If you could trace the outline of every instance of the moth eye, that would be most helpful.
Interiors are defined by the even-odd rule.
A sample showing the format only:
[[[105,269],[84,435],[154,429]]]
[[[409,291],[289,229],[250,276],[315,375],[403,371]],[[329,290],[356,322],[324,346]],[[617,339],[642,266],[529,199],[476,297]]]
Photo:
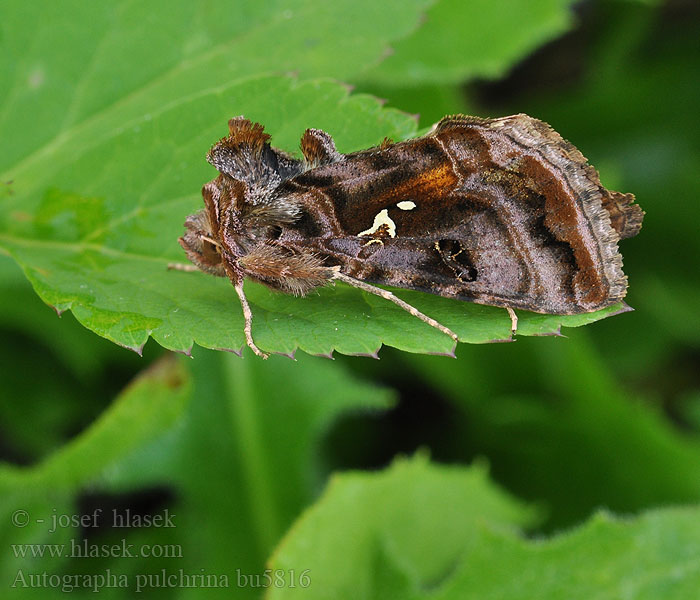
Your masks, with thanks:
[[[477,270],[471,261],[467,251],[460,241],[456,240],[443,239],[435,242],[435,247],[439,254],[443,262],[453,273],[458,280],[464,282],[475,281],[478,275]]]

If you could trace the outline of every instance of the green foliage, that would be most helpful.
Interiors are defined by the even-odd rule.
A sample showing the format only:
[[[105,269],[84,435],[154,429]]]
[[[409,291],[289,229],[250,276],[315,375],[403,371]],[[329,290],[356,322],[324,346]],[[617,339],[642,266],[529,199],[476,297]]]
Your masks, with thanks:
[[[381,49],[386,20],[391,20],[391,39],[409,31],[422,4],[402,8],[398,22],[393,22],[391,4],[376,5],[367,15],[377,13],[340,44],[325,49],[347,12],[362,8],[349,1],[333,12],[333,27],[326,27],[327,8],[282,11],[281,15],[267,7],[250,16],[250,31],[210,29],[215,10],[192,14],[167,11],[170,23],[160,25],[180,33],[193,18],[208,35],[188,29],[181,48],[173,48],[163,36],[144,46],[150,27],[136,20],[139,8],[126,5],[118,18],[107,5],[93,12],[76,10],[69,23],[64,15],[51,25],[55,31],[84,23],[86,33],[69,44],[70,52],[94,55],[82,78],[65,71],[79,66],[62,53],[46,54],[44,38],[32,51],[37,62],[22,83],[7,67],[6,135],[17,135],[14,129],[31,120],[21,139],[32,148],[11,148],[1,180],[12,182],[0,218],[0,244],[20,265],[42,299],[60,311],[70,309],[82,324],[110,340],[139,352],[150,335],[169,350],[189,352],[195,342],[207,348],[241,349],[243,341],[241,310],[229,283],[204,274],[189,275],[167,271],[168,263],[184,260],[178,241],[184,217],[202,207],[198,190],[213,174],[202,158],[208,146],[225,132],[225,123],[235,112],[265,123],[279,147],[292,151],[307,126],[321,127],[333,134],[342,152],[378,144],[385,136],[400,140],[416,134],[415,122],[408,115],[383,108],[369,96],[350,95],[342,85],[323,80],[299,81],[285,76],[260,74],[300,60],[306,74],[323,73],[344,76],[361,71]],[[312,354],[375,354],[383,343],[413,352],[451,353],[452,340],[387,302],[338,285],[305,299],[294,299],[250,283],[250,299],[255,317],[254,336],[261,349],[288,354],[299,348]],[[482,342],[509,338],[509,319],[504,311],[410,293],[404,297],[457,333],[464,342]],[[592,315],[570,318],[524,314],[519,335],[557,332],[562,324],[576,326],[619,311],[619,305]],[[26,108],[32,101],[38,114],[52,115],[50,107],[58,100],[51,83],[61,77],[68,79],[60,88],[69,104],[63,124],[51,123],[32,134],[36,118]],[[109,85],[121,63],[111,59],[121,46],[129,48],[128,59],[134,66],[120,86]],[[284,58],[266,49],[260,32],[285,40]],[[319,38],[300,38],[299,22],[311,15],[304,27],[320,29]],[[520,37],[536,44],[541,36],[541,26],[524,29]],[[325,48],[313,52],[324,62],[305,61],[310,39]],[[19,6],[5,25],[28,26]],[[373,39],[349,58],[345,44],[359,44],[364,35]],[[8,57],[17,53],[10,37]],[[166,48],[154,58],[159,42]],[[328,61],[335,55],[338,59],[331,70]]]
[[[121,460],[167,434],[182,416],[190,396],[190,380],[188,372],[171,357],[154,364],[128,387],[111,407],[81,435],[37,465],[28,468],[4,464],[0,466],[0,511],[2,525],[0,536],[9,543],[4,545],[8,549],[0,571],[3,581],[11,583],[15,580],[18,569],[37,566],[19,558],[9,548],[10,543],[36,542],[69,543],[71,539],[79,540],[78,529],[72,526],[55,529],[52,516],[76,514],[75,497],[78,491],[103,480],[108,480],[110,474],[119,473]],[[60,569],[65,559],[44,560],[44,569],[53,572]]]
[[[159,363],[155,363],[124,391],[118,400],[94,423],[82,435],[40,464],[28,470],[22,468],[4,467],[0,474],[0,480],[5,485],[23,485],[75,489],[111,468],[118,459],[168,430],[181,416],[184,409],[185,400],[189,397],[189,374],[177,365],[173,358],[169,357]]]
[[[483,469],[435,467],[416,459],[395,464],[389,471],[380,474],[348,473],[333,479],[324,495],[283,541],[269,564],[273,570],[297,574],[299,581],[308,572],[309,586],[272,588],[268,598],[389,597],[408,599],[528,599],[538,597],[590,598],[594,597],[669,598],[690,598],[700,585],[700,515],[697,508],[657,511],[635,520],[619,521],[602,512],[579,529],[545,540],[524,540],[515,530],[515,525],[528,521],[527,512],[490,484]]]
[[[95,486],[112,493],[144,486],[169,484],[178,497],[174,530],[148,530],[148,539],[137,529],[124,529],[121,536],[131,544],[180,544],[184,560],[177,565],[194,574],[204,564],[207,572],[227,575],[234,582],[237,568],[246,573],[257,573],[288,525],[319,489],[324,468],[315,454],[320,436],[342,413],[385,409],[392,404],[392,393],[355,380],[330,363],[307,357],[295,363],[279,356],[266,361],[243,361],[236,356],[201,352],[194,361],[192,388],[186,359],[159,361],[135,381],[94,424],[66,446],[36,466],[22,468],[6,465],[0,470],[0,535],[10,543],[71,544],[71,540],[80,541],[80,530],[71,526],[52,533],[51,516],[78,514],[77,493]],[[1,573],[4,581],[14,581],[18,568],[30,572],[65,573],[66,561],[50,557],[29,564],[21,558],[6,562]],[[97,566],[129,574],[134,584],[136,575],[151,571],[150,561],[110,555]],[[88,538],[95,544],[110,544],[110,534],[87,528]],[[18,511],[26,511],[32,521],[26,528],[12,521]],[[281,380],[286,382],[284,396],[275,393]],[[103,522],[112,522],[112,514],[104,514]]]
[[[700,387],[696,376],[700,331],[697,272],[698,160],[696,14],[679,2],[661,11],[653,3],[606,0],[578,5],[574,14],[565,1],[471,2],[223,2],[3,3],[0,39],[0,250],[0,309],[0,582],[12,597],[64,597],[60,585],[24,585],[18,576],[88,577],[70,593],[92,598],[90,583],[108,571],[128,578],[128,589],[101,587],[100,597],[129,598],[145,574],[211,574],[228,578],[228,588],[147,584],[142,594],[165,598],[355,597],[400,598],[691,598],[700,586],[698,508],[700,501]],[[261,361],[198,347],[238,349],[242,343],[240,307],[229,283],[205,275],[168,272],[166,263],[184,259],[176,242],[185,216],[201,205],[198,188],[214,175],[202,155],[226,130],[226,119],[241,112],[264,123],[278,145],[293,152],[304,127],[321,127],[333,133],[342,152],[414,135],[448,112],[496,116],[523,111],[548,121],[591,159],[608,187],[636,193],[647,215],[641,235],[622,244],[634,313],[565,332],[571,337],[528,337],[594,321],[610,312],[565,319],[522,313],[518,343],[462,345],[458,360],[420,355],[451,350],[442,336],[387,303],[340,285],[299,300],[250,285],[256,339],[266,349],[298,355]],[[399,290],[398,294],[474,343],[507,337],[506,312]],[[51,517],[90,515],[96,505],[109,522],[114,507],[146,515],[173,514],[173,528],[60,527],[51,532]],[[182,549],[181,557],[126,557],[112,551],[95,558],[52,556],[46,546],[83,542]],[[381,343],[413,353],[384,349],[379,362],[340,354],[374,354]],[[150,333],[156,340],[140,357],[103,338],[140,350]],[[551,48],[542,44],[570,28],[576,32]],[[193,358],[171,356],[162,348],[192,351]],[[281,586],[263,589],[265,569]],[[500,77],[513,74],[490,86],[469,79]],[[305,572],[309,588],[289,586]],[[304,354],[327,354],[336,348],[335,362]],[[45,302],[67,311],[60,320]],[[403,111],[421,112],[420,126]],[[353,94],[338,79],[358,85]]]
[[[395,52],[379,65],[364,75],[363,79],[382,85],[405,85],[456,84],[475,77],[492,78],[503,76],[519,58],[526,55],[539,46],[566,31],[571,25],[572,17],[569,0],[537,0],[529,2],[494,3],[489,0],[473,0],[466,2],[459,0],[441,0],[427,11],[425,25],[408,37],[395,44]]]
[[[614,373],[596,354],[584,332],[578,332],[563,345],[557,340],[529,340],[514,360],[499,348],[490,348],[486,361],[470,351],[459,370],[433,357],[418,360],[413,357],[402,357],[403,370],[413,371],[451,401],[457,410],[456,422],[460,423],[460,434],[469,440],[467,446],[491,457],[494,462],[494,475],[522,497],[539,503],[548,513],[548,529],[563,527],[584,519],[593,507],[602,506],[622,512],[677,502],[695,502],[700,496],[700,439],[680,436],[658,412],[639,405],[631,394],[614,381]],[[503,362],[510,359],[510,378],[503,378]]]
[[[270,563],[271,568],[299,574],[308,568],[312,585],[307,589],[278,589],[269,595],[273,598],[296,597],[315,592],[323,596],[349,597],[355,594],[367,597],[389,595],[412,598],[411,589],[434,589],[455,567],[455,560],[476,550],[481,530],[487,525],[510,528],[533,521],[531,512],[492,486],[484,468],[437,467],[430,464],[425,457],[418,456],[410,460],[400,460],[383,473],[345,473],[332,478],[324,494],[280,545]],[[357,565],[365,563],[366,567],[358,572]]]
[[[246,573],[258,573],[279,539],[302,508],[310,502],[322,484],[326,466],[318,460],[317,447],[321,437],[333,422],[347,412],[364,413],[385,409],[393,403],[393,395],[388,391],[355,380],[330,363],[304,356],[294,363],[283,357],[272,357],[267,361],[243,360],[227,354],[202,353],[195,355],[194,372],[196,382],[189,431],[180,453],[178,472],[187,513],[186,541],[192,570],[205,564],[208,571],[228,573],[233,577],[237,568]]]

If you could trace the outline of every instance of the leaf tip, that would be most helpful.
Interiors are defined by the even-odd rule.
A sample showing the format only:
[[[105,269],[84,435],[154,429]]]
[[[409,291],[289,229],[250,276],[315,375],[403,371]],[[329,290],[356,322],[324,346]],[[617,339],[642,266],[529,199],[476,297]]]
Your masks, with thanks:
[[[615,316],[621,314],[623,314],[629,312],[634,312],[635,309],[627,304],[623,301],[620,304],[620,309],[614,312],[607,316]]]
[[[555,330],[547,332],[539,332],[532,334],[534,338],[535,337],[567,337],[561,333],[561,324],[559,324]]]
[[[60,318],[67,310],[71,310],[73,302],[64,303],[60,303],[60,305],[56,305],[46,302],[46,305],[52,309],[56,314]]]
[[[126,349],[133,351],[141,357],[143,357],[143,351],[145,344],[147,340],[137,345],[131,345],[114,340],[116,344]]]
[[[452,358],[456,359],[456,353],[457,343],[455,343],[451,349],[451,350],[443,352],[439,351],[431,352],[426,352],[426,354],[436,356],[440,356]]]
[[[220,347],[212,348],[213,350],[227,352],[232,353],[238,356],[238,357],[242,357],[243,350],[244,346],[242,346],[238,349]]]
[[[379,353],[381,346],[378,346],[374,351],[370,352],[349,353],[350,356],[355,356],[360,357],[371,358],[376,360],[380,360]]]
[[[182,354],[190,358],[193,358],[192,353],[193,346],[192,345],[188,348],[180,349],[175,349],[174,352],[176,352],[180,354]]]
[[[344,88],[348,95],[352,94],[355,88],[355,86],[349,83],[342,81],[338,81],[337,83],[342,87]]]
[[[296,348],[290,352],[273,352],[273,354],[281,356],[283,356],[290,359],[291,360],[296,361],[295,355],[297,350]]]

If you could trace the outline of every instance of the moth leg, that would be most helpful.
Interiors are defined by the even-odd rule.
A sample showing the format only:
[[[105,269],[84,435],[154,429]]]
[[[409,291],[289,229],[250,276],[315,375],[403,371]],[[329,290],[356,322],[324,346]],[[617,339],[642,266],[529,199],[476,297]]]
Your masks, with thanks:
[[[201,270],[193,264],[175,263],[168,263],[167,268],[169,270],[174,270],[186,272],[196,272]]]
[[[518,318],[514,310],[510,307],[505,307],[508,312],[511,322],[511,331],[512,335],[515,335],[517,331],[518,323]]]
[[[342,154],[337,151],[334,141],[331,135],[319,129],[307,129],[301,139],[301,148],[305,161],[305,169],[312,169],[322,165],[331,164],[339,161],[344,158]]]
[[[244,317],[244,333],[248,347],[258,356],[267,359],[269,355],[261,351],[256,345],[252,336],[252,313],[243,289],[243,279],[234,286],[240,300]]]
[[[280,245],[270,244],[262,244],[239,259],[239,265],[248,276],[274,289],[300,296],[304,295],[316,287],[326,285],[333,275],[332,269],[323,265],[323,260],[314,254],[308,253],[295,253]]]
[[[356,279],[346,275],[338,270],[334,273],[333,277],[350,285],[388,300],[392,302],[413,316],[451,337],[456,342],[460,341],[458,336],[451,330],[404,301],[397,297],[391,292]]]

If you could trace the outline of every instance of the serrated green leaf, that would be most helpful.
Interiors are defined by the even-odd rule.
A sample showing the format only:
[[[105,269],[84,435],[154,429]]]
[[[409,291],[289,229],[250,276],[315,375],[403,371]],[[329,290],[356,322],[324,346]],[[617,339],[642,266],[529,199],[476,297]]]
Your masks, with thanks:
[[[35,178],[24,180],[27,190],[7,200],[11,217],[10,233],[0,234],[0,241],[20,263],[42,299],[60,310],[71,309],[80,322],[103,336],[129,348],[140,349],[150,334],[166,348],[188,352],[194,341],[205,347],[239,349],[243,344],[241,311],[229,282],[200,273],[194,274],[167,271],[167,263],[183,259],[176,241],[182,230],[182,218],[202,205],[196,193],[180,197],[171,180],[194,179],[197,183],[181,186],[190,190],[210,177],[205,164],[187,144],[188,133],[181,144],[174,133],[170,142],[182,150],[184,158],[161,165],[148,162],[160,129],[172,129],[166,124],[205,110],[216,110],[225,124],[225,108],[220,106],[222,93],[231,103],[254,117],[268,105],[284,98],[287,107],[297,106],[313,117],[292,116],[281,125],[273,107],[267,109],[274,124],[279,122],[281,146],[291,148],[293,137],[310,121],[335,133],[340,148],[348,150],[375,143],[386,134],[400,139],[415,131],[413,119],[394,111],[385,111],[368,96],[348,96],[345,89],[330,82],[298,83],[288,78],[256,78],[235,84],[223,92],[212,94],[216,101],[198,99],[195,106],[175,109],[124,132],[115,132],[115,138],[87,152],[79,148],[57,154],[52,173],[56,187],[49,188],[39,200],[35,195],[42,185]],[[260,348],[289,354],[298,347],[312,354],[329,354],[334,350],[349,354],[375,354],[383,343],[416,352],[450,353],[452,340],[383,300],[339,285],[302,299],[292,298],[250,283],[248,292],[255,316],[255,336]],[[464,341],[479,342],[509,338],[509,321],[505,311],[402,290],[401,296],[457,332]],[[135,160],[142,166],[125,183],[121,168],[106,168],[102,182],[90,181],[87,186],[113,191],[112,195],[88,197],[60,191],[84,185],[85,173],[92,173],[102,162],[99,152],[111,153],[116,145],[120,152],[104,162],[113,165]],[[619,310],[617,306],[591,315],[568,317],[523,314],[519,332],[524,335],[557,331],[561,323],[581,324]],[[213,130],[208,137],[198,133],[199,138],[217,139]],[[206,148],[205,139],[192,147]]]
[[[106,3],[86,3],[79,0],[66,0],[58,4],[49,0],[29,4],[20,0],[4,0],[0,28],[0,138],[6,141],[0,159],[0,172],[15,167],[18,162],[34,156],[35,173],[50,161],[69,139],[79,146],[89,142],[91,130],[111,135],[115,128],[128,128],[134,118],[139,121],[161,111],[165,104],[176,104],[234,80],[252,75],[298,71],[302,76],[322,76],[346,79],[376,62],[385,54],[391,42],[408,34],[418,26],[421,13],[433,0],[390,0],[380,3],[369,0],[337,0],[332,3],[315,0],[248,2],[244,0],[153,0],[145,4],[122,0]],[[182,125],[189,129],[197,117],[192,114]],[[283,119],[288,108],[277,105]],[[167,153],[172,150],[165,143],[162,149]]]
[[[363,81],[402,86],[424,84],[459,83],[476,77],[495,78],[506,74],[513,65],[539,46],[564,33],[572,24],[571,0],[514,0],[499,3],[488,0],[440,0],[427,13],[426,24],[410,36],[395,45],[395,52],[379,65],[361,76]]]
[[[112,362],[133,365],[134,370],[140,370],[144,366],[138,363],[138,357],[132,358],[105,340],[98,338],[75,321],[69,312],[58,319],[54,310],[42,302],[15,261],[8,257],[0,255],[0,328],[6,331],[15,332],[32,340],[36,343],[51,348],[60,364],[83,382],[95,380]],[[27,351],[25,358],[29,360],[36,359],[38,349],[33,352]],[[9,346],[8,351],[17,354],[17,349]],[[36,385],[38,381],[34,380],[26,383]]]
[[[527,512],[497,491],[479,469],[437,467],[415,460],[398,464],[381,474],[351,473],[337,476],[317,503],[294,526],[272,557],[269,567],[287,575],[296,574],[295,586],[270,587],[267,599],[345,597],[422,599],[474,599],[589,598],[683,599],[692,597],[700,584],[700,508],[663,510],[622,522],[602,513],[575,531],[547,539],[525,540],[512,527],[527,521]],[[302,574],[307,574],[306,587],[300,586]]]
[[[656,510],[634,519],[622,520],[601,512],[577,530],[545,540],[525,541],[502,532],[483,530],[479,540],[478,551],[473,553],[456,569],[456,575],[439,593],[429,596],[436,599],[464,599],[523,600],[533,598],[565,598],[569,600],[589,600],[593,598],[628,598],[636,600],[686,600],[695,596],[700,588],[700,508]]]
[[[314,2],[288,17],[266,8],[256,12],[252,32],[235,25],[214,27],[218,42],[202,37],[196,14],[210,27],[213,13],[185,12],[168,22],[182,45],[139,63],[149,22],[136,6],[124,2],[118,9],[94,9],[56,16],[53,28],[77,27],[81,19],[95,20],[95,29],[70,38],[51,55],[44,44],[56,41],[37,34],[37,45],[26,58],[3,68],[8,84],[0,133],[13,139],[34,105],[33,125],[22,132],[22,144],[12,145],[4,155],[4,195],[0,221],[0,246],[19,262],[41,299],[61,310],[71,309],[80,323],[118,344],[139,351],[150,335],[166,348],[188,353],[195,342],[209,348],[239,349],[243,344],[241,309],[229,283],[206,275],[169,272],[166,264],[184,259],[177,242],[184,217],[202,206],[198,190],[213,174],[202,158],[210,144],[224,133],[227,118],[240,113],[266,124],[277,146],[293,151],[303,130],[311,125],[332,132],[342,152],[377,144],[385,135],[399,140],[415,134],[415,121],[398,111],[382,109],[376,100],[363,95],[350,96],[343,86],[326,80],[300,82],[283,76],[246,77],[248,73],[270,69],[280,49],[265,54],[260,32],[294,33],[283,45],[313,73],[321,69],[298,41],[296,18],[307,14]],[[313,354],[345,353],[374,355],[383,343],[413,352],[452,353],[451,339],[386,302],[339,285],[303,299],[290,298],[250,284],[248,290],[254,313],[254,336],[261,349],[288,354],[298,348]],[[402,297],[455,331],[467,343],[509,338],[509,321],[505,311],[401,291]],[[362,22],[353,19],[349,39],[371,34],[384,41],[409,30],[410,12],[404,5],[393,33],[384,31],[389,5],[367,11]],[[617,306],[582,318],[522,315],[520,335],[557,332],[561,324],[579,325],[619,310]],[[115,84],[114,52],[124,48],[135,69]],[[329,13],[320,7],[314,18],[335,20],[359,8],[347,1]],[[21,6],[13,3],[7,22],[26,28]],[[14,30],[6,35],[7,56],[17,57],[20,45]],[[69,103],[64,119],[56,130],[55,105]],[[383,16],[369,25],[363,21],[378,10]],[[159,36],[147,50],[167,45]],[[198,25],[182,33],[188,18]],[[33,127],[36,120],[45,122],[40,132]],[[91,64],[82,54],[91,51]],[[410,5],[417,12],[421,2]]]
[[[397,598],[413,598],[416,591],[433,589],[450,576],[463,557],[478,551],[479,531],[488,524],[499,529],[532,523],[535,514],[490,484],[485,468],[477,466],[471,468],[431,465],[422,454],[409,459],[398,459],[388,470],[378,473],[349,472],[335,476],[318,502],[303,515],[277,549],[270,562],[270,568],[298,574],[308,570],[310,584],[306,587],[270,589],[268,598],[319,597],[383,597],[376,587]]]

